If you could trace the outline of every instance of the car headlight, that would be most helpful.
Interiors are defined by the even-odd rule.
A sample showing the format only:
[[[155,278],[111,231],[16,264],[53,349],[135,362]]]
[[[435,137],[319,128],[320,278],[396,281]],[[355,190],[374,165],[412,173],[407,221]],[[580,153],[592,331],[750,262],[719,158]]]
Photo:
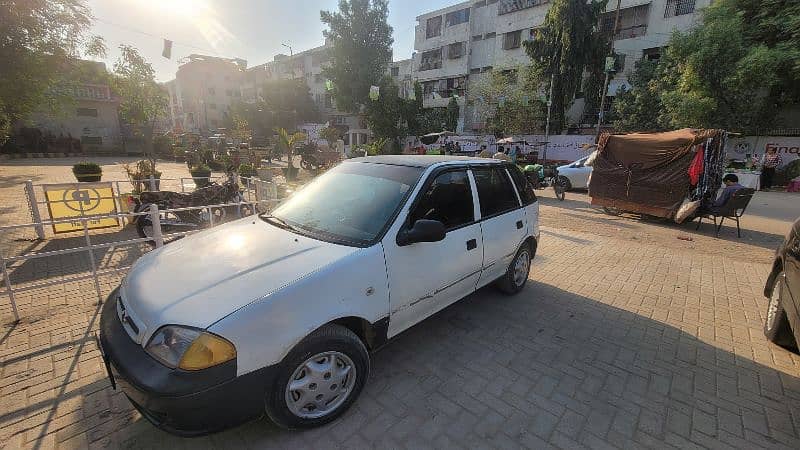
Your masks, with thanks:
[[[159,329],[149,341],[145,348],[148,353],[160,362],[168,367],[186,370],[199,370],[211,367],[228,361],[236,357],[236,351],[233,344],[221,337],[198,329],[178,326],[168,325]]]

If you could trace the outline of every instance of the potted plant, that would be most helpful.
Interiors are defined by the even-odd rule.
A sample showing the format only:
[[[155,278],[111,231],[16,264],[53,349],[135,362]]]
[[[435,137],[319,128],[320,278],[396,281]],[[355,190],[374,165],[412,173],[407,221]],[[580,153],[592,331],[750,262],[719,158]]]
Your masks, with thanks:
[[[151,190],[154,187],[156,191],[160,189],[160,177],[162,173],[154,169],[153,163],[149,160],[139,160],[134,165],[128,164],[122,165],[133,188],[133,192],[138,193]],[[149,180],[151,176],[155,179],[154,186],[151,186]]]
[[[201,164],[190,169],[190,173],[192,176],[195,184],[197,188],[202,188],[210,185],[211,169],[206,164]]]
[[[256,168],[252,164],[248,163],[242,163],[239,165],[238,172],[240,177],[251,178],[256,176],[257,174]]]
[[[101,166],[99,164],[92,162],[81,162],[74,165],[72,170],[78,182],[97,182],[101,180],[102,172]]]

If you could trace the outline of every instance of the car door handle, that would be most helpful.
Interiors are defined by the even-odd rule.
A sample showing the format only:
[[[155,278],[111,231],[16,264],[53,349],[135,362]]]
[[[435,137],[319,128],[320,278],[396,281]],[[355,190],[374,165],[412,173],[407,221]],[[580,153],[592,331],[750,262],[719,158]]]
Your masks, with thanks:
[[[516,228],[519,229],[523,228],[523,222],[521,221],[517,221],[516,224]]]
[[[471,239],[466,242],[466,243],[467,250],[469,251],[474,249],[477,248],[477,243],[476,239]]]

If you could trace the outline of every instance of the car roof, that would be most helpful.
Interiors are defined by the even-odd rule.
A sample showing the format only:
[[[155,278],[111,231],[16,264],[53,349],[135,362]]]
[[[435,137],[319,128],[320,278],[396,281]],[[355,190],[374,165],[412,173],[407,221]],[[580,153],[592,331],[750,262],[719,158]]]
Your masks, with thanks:
[[[460,156],[438,155],[382,155],[378,156],[360,157],[347,160],[347,162],[372,163],[379,164],[396,165],[425,168],[435,165],[443,164],[501,164],[505,161],[488,158],[484,158]]]

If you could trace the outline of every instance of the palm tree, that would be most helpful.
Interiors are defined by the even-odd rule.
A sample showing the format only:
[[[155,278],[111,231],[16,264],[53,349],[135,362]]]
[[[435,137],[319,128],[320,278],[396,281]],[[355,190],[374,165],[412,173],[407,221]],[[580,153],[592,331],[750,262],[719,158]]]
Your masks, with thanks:
[[[286,150],[288,161],[288,173],[292,174],[295,168],[293,165],[293,149],[295,144],[303,141],[306,137],[305,133],[296,132],[291,134],[284,128],[276,128],[275,131],[277,133],[280,147],[282,147]]]

